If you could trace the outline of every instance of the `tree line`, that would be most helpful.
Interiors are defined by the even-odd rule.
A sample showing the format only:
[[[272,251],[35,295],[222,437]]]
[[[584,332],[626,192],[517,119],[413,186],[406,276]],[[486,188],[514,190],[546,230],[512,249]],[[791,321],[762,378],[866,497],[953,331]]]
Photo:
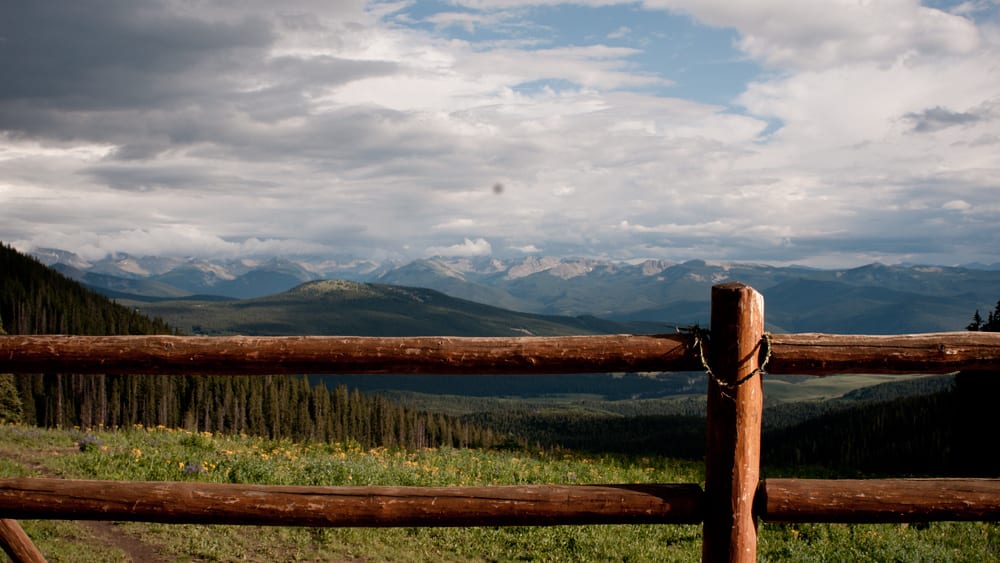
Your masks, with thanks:
[[[956,374],[950,387],[929,393],[889,400],[867,392],[868,399],[853,407],[806,420],[794,426],[765,433],[762,446],[764,459],[783,466],[813,465],[838,470],[842,473],[869,473],[901,475],[943,475],[1000,477],[1000,452],[991,439],[995,425],[996,398],[1000,395],[1000,369],[987,371],[964,371]],[[1000,301],[984,320],[978,309],[966,329],[970,331],[1000,332]],[[940,380],[924,380],[933,386]]]
[[[343,386],[329,388],[298,376],[181,376],[159,375],[6,374],[0,377],[0,419],[51,427],[125,427],[137,424],[305,440],[334,441],[352,440],[365,447],[488,446],[499,440],[494,432],[458,418],[405,408],[379,396],[367,396]],[[115,303],[0,242],[0,333],[103,335],[132,334],[172,334],[176,331],[160,319],[153,319]]]
[[[982,317],[979,310],[976,310],[970,323],[965,329],[973,331],[1000,332],[1000,301],[998,301],[994,310],[988,313],[986,320]]]

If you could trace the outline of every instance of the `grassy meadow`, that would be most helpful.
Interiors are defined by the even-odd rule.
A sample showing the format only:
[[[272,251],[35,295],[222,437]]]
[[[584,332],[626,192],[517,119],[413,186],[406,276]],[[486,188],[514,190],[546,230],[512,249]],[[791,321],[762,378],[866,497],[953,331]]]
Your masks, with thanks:
[[[445,449],[397,450],[378,448],[367,450],[350,443],[298,443],[244,436],[222,436],[171,429],[138,427],[115,431],[47,430],[26,426],[0,425],[0,477],[55,475],[60,477],[117,480],[158,480],[295,485],[461,485],[703,482],[701,463],[658,457],[587,456],[573,453]],[[700,526],[675,525],[350,529],[215,526],[121,523],[115,529],[153,546],[166,561],[499,561],[528,560],[563,561],[696,561],[700,559]],[[929,525],[761,525],[759,559],[763,561],[985,561],[1000,559],[1000,525],[988,523],[933,523]],[[126,555],[92,533],[85,523],[26,521],[21,524],[50,561],[125,561]]]

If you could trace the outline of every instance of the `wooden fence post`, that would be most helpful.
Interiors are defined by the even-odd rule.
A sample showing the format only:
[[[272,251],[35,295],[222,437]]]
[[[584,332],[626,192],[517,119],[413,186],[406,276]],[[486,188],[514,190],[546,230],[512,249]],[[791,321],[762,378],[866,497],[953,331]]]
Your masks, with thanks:
[[[709,375],[707,405],[706,498],[703,532],[703,562],[752,562],[756,560],[757,537],[753,505],[759,479],[760,443],[763,398],[760,371],[760,355],[764,332],[764,305],[762,295],[749,286],[739,283],[727,283],[712,287],[710,354],[708,358]]]

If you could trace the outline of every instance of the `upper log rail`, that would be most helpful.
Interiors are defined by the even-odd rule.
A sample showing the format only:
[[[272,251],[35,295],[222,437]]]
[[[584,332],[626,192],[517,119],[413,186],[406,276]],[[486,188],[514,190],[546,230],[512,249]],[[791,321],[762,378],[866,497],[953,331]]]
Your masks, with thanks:
[[[654,371],[702,371],[701,349],[688,334],[618,335],[548,337],[355,337],[324,336],[258,337],[121,336],[0,336],[0,373],[116,373],[234,375],[288,374],[553,374]],[[921,373],[947,373],[965,370],[996,370],[1000,362],[1000,334],[975,331],[886,336],[817,334],[768,334],[766,343],[771,353],[764,369],[773,374],[825,375],[855,373],[890,374]],[[710,357],[710,342],[703,349]]]
[[[531,485],[462,487],[326,486],[280,486],[182,482],[141,482],[16,478],[0,480],[0,510],[5,518],[106,520],[178,523],[332,527],[420,527],[600,524],[695,524],[702,521],[703,499],[701,487],[695,484]]]
[[[111,336],[0,336],[0,373],[121,373],[227,375],[303,374],[553,374],[652,371],[700,371],[701,364],[690,344],[690,338],[682,334],[643,336],[617,335],[552,337],[345,337],[331,336],[259,337]]]
[[[858,373],[884,374],[931,373],[949,373],[959,371],[997,370],[1000,363],[1000,333],[980,332],[947,332],[922,334],[877,336],[863,335],[840,335],[813,333],[791,334],[775,334],[769,336],[771,355],[766,367],[768,373],[783,374],[824,375]]]

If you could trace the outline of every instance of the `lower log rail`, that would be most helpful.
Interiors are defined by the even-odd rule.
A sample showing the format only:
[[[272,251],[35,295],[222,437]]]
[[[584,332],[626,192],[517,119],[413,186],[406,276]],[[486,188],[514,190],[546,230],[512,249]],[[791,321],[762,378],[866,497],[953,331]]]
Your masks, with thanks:
[[[1000,521],[1000,479],[983,479],[929,478],[923,479],[819,480],[815,479],[768,479],[761,484],[757,496],[757,514],[767,522],[786,523],[891,523],[945,521]]]
[[[699,524],[702,520],[703,491],[697,484],[544,485],[472,487],[310,486],[279,486],[176,482],[129,482],[30,478],[0,479],[0,516],[11,519],[101,520],[173,523],[337,527],[425,527],[599,524]]]

